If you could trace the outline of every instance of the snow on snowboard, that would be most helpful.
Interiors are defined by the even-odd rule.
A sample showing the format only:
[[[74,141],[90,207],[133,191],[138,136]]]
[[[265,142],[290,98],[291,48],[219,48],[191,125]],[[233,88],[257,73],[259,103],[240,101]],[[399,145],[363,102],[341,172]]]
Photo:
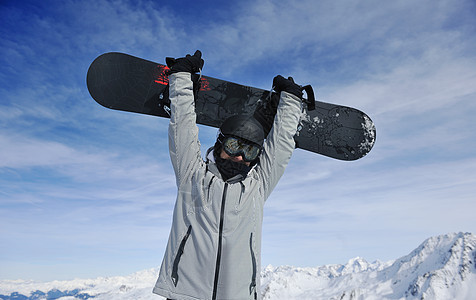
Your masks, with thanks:
[[[164,117],[170,117],[170,102],[168,98],[168,78],[166,74],[167,66],[122,53],[111,52],[103,54],[96,58],[89,68],[87,75],[87,85],[90,93],[94,100],[107,108]],[[366,114],[356,109],[344,106],[315,101],[312,91],[308,86],[307,94],[298,132],[295,137],[296,147],[340,160],[356,160],[366,155],[372,148],[375,142],[376,132],[373,122]],[[215,127],[219,127],[225,119],[233,115],[240,114],[254,115],[263,125],[267,132],[271,127],[279,97],[273,92],[270,96],[270,91],[238,84],[203,75],[200,79],[199,93],[195,103],[198,124]]]

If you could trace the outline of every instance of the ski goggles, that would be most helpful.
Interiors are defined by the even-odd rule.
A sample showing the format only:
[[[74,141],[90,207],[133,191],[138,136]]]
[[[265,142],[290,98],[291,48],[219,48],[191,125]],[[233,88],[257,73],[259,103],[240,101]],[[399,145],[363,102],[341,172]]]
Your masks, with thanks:
[[[261,147],[255,144],[252,144],[241,139],[233,137],[226,137],[222,143],[224,152],[230,156],[236,157],[241,155],[245,162],[251,162],[255,160],[259,155],[261,151]]]

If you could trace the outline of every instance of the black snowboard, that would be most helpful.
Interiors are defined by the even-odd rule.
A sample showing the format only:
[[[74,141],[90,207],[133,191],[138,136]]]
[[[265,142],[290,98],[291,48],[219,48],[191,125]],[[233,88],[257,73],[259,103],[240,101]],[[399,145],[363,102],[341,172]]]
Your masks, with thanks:
[[[167,66],[125,54],[112,52],[101,55],[95,59],[89,68],[87,75],[87,86],[92,97],[100,104],[108,108],[163,117],[169,117],[170,111],[169,107],[168,90]],[[365,113],[353,108],[316,101],[314,110],[308,110],[312,105],[306,105],[302,114],[298,133],[295,137],[297,147],[306,150],[341,160],[356,160],[366,155],[373,147],[376,136],[376,131],[373,122]],[[265,129],[270,130],[276,107],[278,96],[265,90],[241,85],[203,75],[200,80],[200,88],[195,104],[198,124],[219,127],[226,118],[238,114],[254,114],[257,119],[261,121]]]

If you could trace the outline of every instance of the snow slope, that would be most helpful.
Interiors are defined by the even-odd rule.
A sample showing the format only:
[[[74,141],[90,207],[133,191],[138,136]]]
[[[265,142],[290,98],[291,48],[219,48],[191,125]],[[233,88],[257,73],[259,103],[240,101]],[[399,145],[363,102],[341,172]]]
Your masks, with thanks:
[[[429,238],[409,254],[394,261],[369,263],[360,257],[349,260],[348,264],[301,268],[286,266],[275,267],[269,266],[262,271],[262,285],[261,290],[264,300],[293,299],[444,299],[476,299],[476,235],[469,233],[455,233]],[[123,277],[114,277],[66,281],[56,281],[43,283],[20,280],[0,280],[0,299],[112,299],[162,299],[152,294],[151,290],[155,282],[158,269],[149,269]]]
[[[370,264],[361,258],[352,259],[346,265],[336,266],[325,266],[316,268],[268,267],[262,272],[263,282],[262,291],[265,299],[395,299],[476,299],[476,236],[469,233],[458,233],[445,235],[429,238],[408,255],[393,262],[384,263],[378,262]]]

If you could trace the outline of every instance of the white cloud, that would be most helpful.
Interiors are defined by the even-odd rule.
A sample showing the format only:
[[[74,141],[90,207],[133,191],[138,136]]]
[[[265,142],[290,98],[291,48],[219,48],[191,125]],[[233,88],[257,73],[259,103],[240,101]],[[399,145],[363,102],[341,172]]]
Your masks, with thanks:
[[[346,71],[356,71],[349,69],[359,60],[370,65],[371,69],[362,71],[372,72],[374,68],[381,70],[392,68],[403,59],[416,56],[435,44],[448,46],[461,39],[454,32],[442,26],[445,19],[454,17],[460,14],[459,7],[455,7],[450,1],[431,1],[415,3],[411,1],[398,1],[382,5],[378,2],[353,3],[334,1],[290,1],[257,1],[252,5],[246,4],[238,5],[238,9],[234,12],[226,23],[215,24],[212,20],[198,28],[202,34],[193,36],[193,41],[198,41],[209,51],[207,57],[214,64],[230,70],[251,65],[264,65],[271,69],[275,63],[285,68],[305,69],[314,66],[321,68],[327,65],[342,68]],[[308,70],[311,72],[320,72],[325,70]]]
[[[98,257],[95,267],[126,260],[129,268],[145,257],[152,257],[157,265],[168,235],[176,187],[168,156],[166,130],[168,121],[109,110],[98,105],[89,97],[85,84],[86,70],[91,61],[102,52],[121,51],[159,62],[166,56],[181,56],[198,48],[205,52],[205,74],[267,88],[275,74],[293,75],[299,83],[312,83],[320,100],[357,107],[368,113],[377,124],[377,144],[368,156],[356,162],[341,162],[297,150],[285,175],[265,207],[263,261],[282,264],[341,263],[354,256],[388,259],[403,255],[424,238],[451,231],[475,231],[472,205],[475,189],[472,150],[475,146],[472,120],[476,81],[472,13],[470,1],[396,1],[383,5],[378,1],[350,3],[346,1],[260,1],[251,3],[233,3],[216,18],[201,18],[200,10],[192,17],[170,3],[167,7],[152,1],[133,4],[127,1],[84,1],[39,5],[37,10],[24,10],[19,6],[0,22],[14,33],[2,32],[2,54],[0,128],[0,185],[2,241],[10,242],[11,249],[1,251],[14,261],[57,263],[80,261],[83,266],[67,266],[77,272],[91,267],[90,257]],[[200,128],[204,148],[215,140],[216,129]],[[56,248],[53,259],[46,253]],[[38,249],[40,257],[28,249]]]
[[[67,163],[74,163],[78,161],[89,162],[91,161],[92,157],[85,156],[80,158],[79,159],[77,151],[57,142],[51,142],[39,140],[28,139],[23,137],[2,135],[0,138],[0,142],[3,146],[0,155],[2,158],[0,161],[0,167],[9,168],[19,168],[33,166],[48,166],[59,165]]]

